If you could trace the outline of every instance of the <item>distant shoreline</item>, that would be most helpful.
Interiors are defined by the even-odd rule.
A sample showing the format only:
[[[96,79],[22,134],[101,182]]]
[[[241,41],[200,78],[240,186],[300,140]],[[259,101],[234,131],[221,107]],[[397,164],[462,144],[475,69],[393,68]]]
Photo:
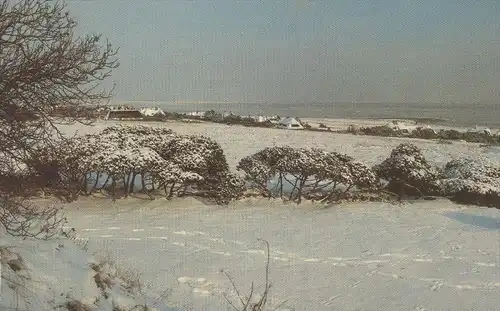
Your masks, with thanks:
[[[164,101],[124,101],[120,104],[128,104],[138,108],[146,106],[153,107],[158,107],[168,112],[180,112],[184,113],[198,111],[206,111],[213,110],[218,113],[229,112],[242,116],[256,116],[260,115],[269,116],[276,115],[303,118],[357,119],[367,120],[394,119],[412,120],[421,124],[429,124],[456,127],[464,127],[485,126],[491,128],[500,128],[500,105],[487,103],[479,104],[428,104],[417,103],[413,104],[391,103],[290,103],[216,103],[209,102],[203,103],[188,103],[176,104],[172,102]]]

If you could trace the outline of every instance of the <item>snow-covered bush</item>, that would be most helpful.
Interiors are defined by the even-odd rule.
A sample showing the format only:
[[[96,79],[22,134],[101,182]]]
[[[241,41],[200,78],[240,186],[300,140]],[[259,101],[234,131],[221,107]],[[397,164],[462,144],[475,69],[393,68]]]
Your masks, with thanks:
[[[61,141],[54,146],[46,146],[38,150],[31,163],[32,170],[42,179],[58,181],[52,186],[72,185],[74,197],[80,193],[91,193],[96,190],[108,189],[115,196],[118,189],[126,196],[137,188],[151,196],[151,192],[156,189],[162,189],[168,197],[185,194],[189,190],[200,192],[212,197],[226,201],[241,196],[243,182],[229,173],[229,168],[222,149],[216,142],[206,137],[200,136],[174,134],[170,129],[141,126],[125,126],[121,125],[106,128],[98,134],[82,136]]]
[[[424,139],[437,139],[438,137],[438,133],[433,129],[429,127],[417,127],[412,133],[411,137],[421,138]]]
[[[118,133],[126,135],[146,135],[144,136],[153,135],[166,135],[173,134],[173,131],[170,129],[162,127],[155,127],[140,125],[129,126],[125,125],[116,125],[105,128],[102,132],[101,130],[101,135],[105,135],[114,133]]]
[[[447,179],[457,178],[458,179],[464,179],[481,180],[486,177],[487,178],[500,178],[500,163],[490,160],[482,159],[460,158],[452,160],[446,164],[443,173],[443,177]]]
[[[229,172],[229,168],[222,148],[214,141],[207,137],[190,135],[174,135],[157,143],[152,147],[162,158],[171,163],[181,171],[186,173],[179,180],[175,181],[170,179],[168,185],[162,185],[168,187],[172,190],[180,191],[180,194],[184,193],[187,188],[192,188],[206,193],[210,195],[217,193],[214,189],[218,189],[224,184],[226,176]]]
[[[245,171],[245,179],[264,196],[270,197],[278,194],[281,198],[288,193],[288,200],[299,202],[304,198],[320,198],[326,201],[341,199],[352,187],[361,188],[371,187],[376,184],[377,178],[370,168],[354,160],[350,157],[333,152],[328,152],[318,149],[298,149],[285,146],[281,147],[266,148],[255,154],[244,158],[238,163],[238,170]],[[276,179],[275,187],[268,186]],[[343,187],[344,191],[340,192],[338,186]],[[290,185],[292,190],[286,190]]]
[[[237,175],[232,173],[227,172],[226,174],[222,176],[220,182],[214,183],[208,190],[209,195],[215,199],[216,203],[221,204],[227,204],[231,201],[240,199],[243,195],[246,189],[244,180]]]
[[[455,201],[470,204],[475,204],[500,208],[500,163],[489,160],[481,159],[460,158],[448,162],[445,166],[443,174],[444,179],[441,181],[444,192]]]
[[[389,157],[380,164],[376,165],[373,169],[380,178],[388,181],[387,188],[391,191],[396,193],[401,196],[406,195],[415,195],[419,196],[432,194],[436,194],[439,190],[437,185],[440,174],[440,170],[427,162],[420,149],[414,145],[409,143],[403,143],[393,149]]]
[[[27,164],[30,169],[32,180],[35,185],[41,188],[47,188],[52,191],[57,190],[60,195],[64,195],[68,199],[76,196],[79,192],[86,191],[84,184],[86,180],[87,173],[92,169],[92,162],[88,159],[99,150],[99,145],[96,144],[94,135],[86,135],[70,139],[61,140],[51,145],[38,146],[32,154]]]
[[[341,199],[347,196],[352,188],[363,189],[374,189],[377,187],[379,180],[371,168],[360,162],[356,161],[351,157],[334,152],[329,152],[322,155],[320,165],[316,176],[317,180],[326,181],[326,185],[331,186],[331,190],[324,199],[325,201],[329,201]],[[336,187],[340,186],[343,189],[341,190]]]
[[[375,136],[394,137],[398,137],[403,136],[403,132],[400,130],[394,129],[388,126],[384,125],[383,126],[365,127],[361,127],[358,131],[358,133],[361,133],[365,135]]]

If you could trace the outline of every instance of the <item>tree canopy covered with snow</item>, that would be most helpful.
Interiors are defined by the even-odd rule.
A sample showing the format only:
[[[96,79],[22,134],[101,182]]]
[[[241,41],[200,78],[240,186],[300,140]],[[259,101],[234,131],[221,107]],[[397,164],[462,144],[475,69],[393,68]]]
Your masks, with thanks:
[[[108,189],[114,197],[120,192],[125,196],[137,190],[150,194],[156,189],[162,189],[168,197],[185,194],[186,190],[194,190],[214,198],[219,202],[227,202],[231,198],[238,198],[242,192],[243,182],[230,172],[223,150],[217,143],[207,137],[191,135],[178,135],[167,129],[137,125],[133,126],[115,126],[106,128],[100,133],[86,135],[69,140],[61,140],[55,147],[47,146],[39,149],[32,162],[38,174],[42,175],[55,167],[58,171],[56,184],[60,187],[66,187],[72,198],[83,193],[89,194],[97,190]]]
[[[326,201],[342,198],[352,187],[367,188],[375,186],[377,180],[375,175],[370,168],[361,163],[357,162],[352,158],[335,152],[328,152],[318,149],[295,148],[284,146],[280,147],[266,148],[257,153],[242,159],[237,168],[244,172],[247,180],[265,196],[273,196],[277,194],[281,197],[288,193],[288,199],[300,202],[302,198],[320,198]],[[269,186],[277,178],[274,187]],[[339,186],[345,189],[339,193]],[[286,188],[291,186],[291,190]]]
[[[446,164],[443,173],[444,180],[442,180],[443,188],[446,194],[456,201],[471,204],[476,204],[500,208],[500,163],[480,158],[475,159],[465,158],[460,158],[451,161]]]
[[[395,192],[400,195],[423,195],[435,193],[438,189],[436,183],[440,176],[440,170],[436,167],[427,162],[421,150],[413,144],[407,143],[403,143],[393,149],[389,157],[381,163],[373,167],[377,175],[388,182],[387,188]]]

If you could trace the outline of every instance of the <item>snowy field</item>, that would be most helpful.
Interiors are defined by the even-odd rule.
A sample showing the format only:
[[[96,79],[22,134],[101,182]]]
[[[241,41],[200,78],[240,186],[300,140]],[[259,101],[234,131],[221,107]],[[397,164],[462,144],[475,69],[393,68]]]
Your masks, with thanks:
[[[419,139],[363,136],[357,136],[349,134],[342,134],[306,131],[296,131],[268,128],[260,128],[208,123],[156,122],[149,122],[142,125],[167,127],[179,134],[203,135],[213,139],[219,143],[224,151],[231,169],[235,171],[238,163],[242,158],[257,152],[266,147],[287,145],[292,147],[319,148],[329,151],[334,151],[346,154],[368,165],[379,163],[389,156],[392,149],[404,142],[410,142],[423,149],[424,154],[429,161],[439,165],[443,165],[454,157],[468,156],[473,157],[484,156],[498,159],[498,149],[493,153],[487,148],[480,148],[478,143],[455,142],[451,145],[445,144],[440,144],[435,141]],[[82,134],[99,132],[106,127],[117,124],[139,124],[135,122],[103,121],[88,127],[77,124],[69,126],[61,126],[62,131],[70,135],[77,133]],[[335,119],[329,122],[335,124]]]
[[[205,204],[195,199],[185,199],[145,201],[132,198],[115,201],[97,198],[84,198],[64,207],[70,226],[75,227],[81,236],[89,239],[89,249],[112,253],[125,266],[139,268],[142,281],[159,293],[169,288],[168,304],[183,310],[231,310],[223,298],[226,294],[234,303],[236,298],[230,282],[219,270],[224,269],[231,275],[242,292],[247,294],[252,280],[256,285],[256,293],[261,290],[265,275],[265,245],[256,239],[268,240],[271,247],[271,309],[286,300],[280,310],[497,310],[500,290],[500,210],[460,206],[444,200],[407,203],[402,206],[378,203],[359,203],[325,207],[303,204],[299,206],[258,199],[250,199],[224,207]],[[286,145],[297,147],[315,147],[347,154],[370,165],[381,162],[401,142],[410,141],[422,148],[429,161],[441,165],[455,157],[470,156],[498,157],[497,153],[470,143],[439,144],[433,141],[360,136],[316,132],[292,131],[211,124],[157,123],[181,134],[201,134],[214,139],[222,146],[233,172],[240,159],[269,146]],[[87,128],[74,126],[62,127],[67,134],[97,132],[116,122],[106,122]]]
[[[288,300],[282,310],[497,310],[500,287],[500,216],[497,209],[464,208],[444,200],[431,203],[413,203],[401,207],[387,204],[352,204],[322,208],[309,205],[294,206],[260,200],[237,203],[229,207],[208,206],[194,199],[146,202],[133,199],[121,200],[113,204],[108,200],[93,199],[79,201],[65,208],[71,224],[84,237],[90,239],[90,249],[101,249],[114,254],[125,266],[136,267],[143,273],[141,279],[158,292],[170,288],[169,305],[187,310],[228,310],[223,295],[235,299],[231,284],[219,271],[223,269],[227,270],[241,289],[247,292],[252,281],[259,285],[264,282],[265,245],[258,242],[258,238],[266,239],[271,244],[271,280],[273,284],[271,306],[275,308],[281,301]]]

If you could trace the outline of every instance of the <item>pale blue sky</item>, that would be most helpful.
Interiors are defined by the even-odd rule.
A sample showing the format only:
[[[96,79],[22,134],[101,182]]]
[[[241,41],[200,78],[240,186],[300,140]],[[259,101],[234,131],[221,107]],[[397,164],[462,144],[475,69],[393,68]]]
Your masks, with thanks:
[[[120,49],[119,57],[121,65],[113,74],[112,80],[116,82],[115,97],[122,100],[191,100],[245,102],[282,102],[297,101],[348,102],[352,101],[387,102],[500,102],[500,0],[475,1],[471,0],[376,0],[312,1],[300,0],[278,1],[204,1],[88,0],[84,1],[67,1],[70,10],[79,23],[78,30],[84,33],[101,33]]]

